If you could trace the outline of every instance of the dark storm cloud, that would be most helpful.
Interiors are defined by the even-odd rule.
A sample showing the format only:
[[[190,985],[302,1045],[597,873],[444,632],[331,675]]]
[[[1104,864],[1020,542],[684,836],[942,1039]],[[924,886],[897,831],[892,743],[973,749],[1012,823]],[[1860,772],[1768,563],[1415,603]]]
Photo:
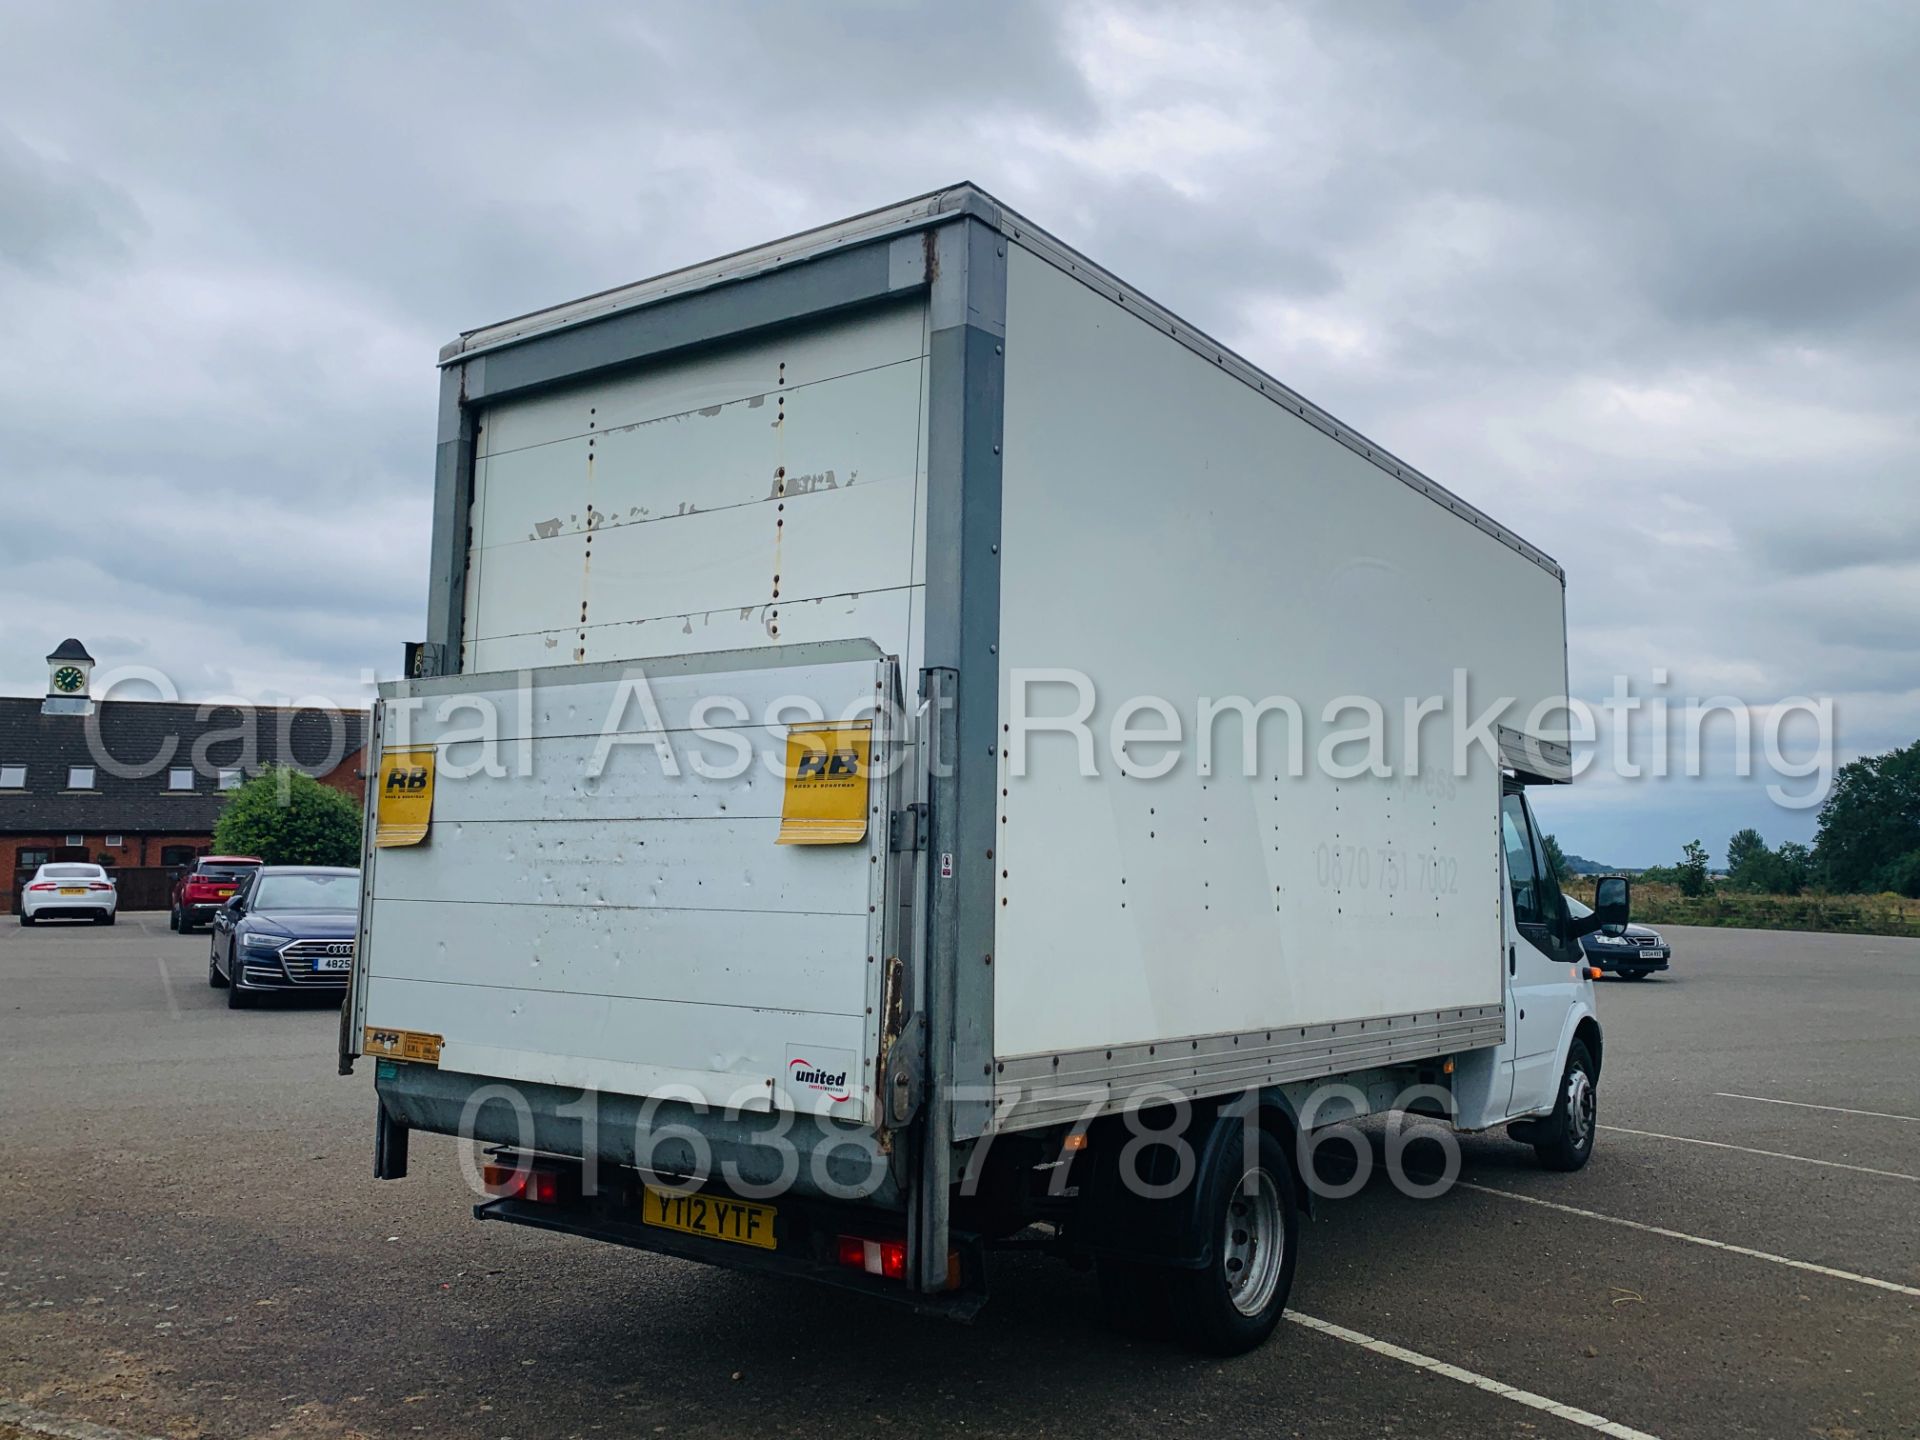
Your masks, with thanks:
[[[1839,696],[1844,751],[1920,732],[1920,650],[1905,639],[1920,602],[1920,444],[1911,397],[1920,362],[1920,185],[1910,79],[1920,66],[1920,17],[1907,5],[1264,4],[108,6],[44,3],[10,8],[0,81],[0,667],[12,690],[38,684],[40,654],[67,632],[210,689],[354,692],[364,666],[389,667],[422,620],[436,347],[459,331],[970,177],[1528,536],[1567,566],[1574,690],[1603,695],[1614,671],[1669,666],[1678,693]],[[1740,790],[1571,801],[1582,854],[1631,862],[1666,858],[1702,813],[1750,814]]]

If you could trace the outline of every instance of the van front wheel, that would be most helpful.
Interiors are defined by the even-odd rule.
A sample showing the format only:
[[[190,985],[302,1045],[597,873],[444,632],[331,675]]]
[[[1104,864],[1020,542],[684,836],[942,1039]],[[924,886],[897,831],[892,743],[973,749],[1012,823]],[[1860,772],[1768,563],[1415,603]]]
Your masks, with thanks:
[[[1293,1170],[1284,1146],[1273,1135],[1262,1132],[1251,1164],[1239,1145],[1220,1146],[1213,1174],[1198,1179],[1212,1197],[1199,1218],[1209,1258],[1198,1269],[1172,1269],[1167,1272],[1168,1300],[1179,1338],[1195,1348],[1221,1355],[1240,1354],[1264,1342],[1279,1323],[1290,1291],[1297,1256],[1298,1210]]]
[[[1597,1079],[1586,1043],[1576,1039],[1571,1046],[1552,1115],[1538,1124],[1538,1131],[1531,1138],[1539,1160],[1549,1169],[1572,1172],[1583,1167],[1591,1156],[1597,1130]]]

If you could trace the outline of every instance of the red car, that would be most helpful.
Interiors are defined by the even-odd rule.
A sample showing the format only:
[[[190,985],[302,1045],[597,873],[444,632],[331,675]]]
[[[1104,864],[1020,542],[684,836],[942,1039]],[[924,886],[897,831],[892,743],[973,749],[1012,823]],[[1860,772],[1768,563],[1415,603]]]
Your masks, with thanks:
[[[261,865],[259,857],[209,856],[202,857],[177,880],[171,895],[170,928],[183,933],[190,932],[204,921],[210,920],[214,912],[234,894],[240,881]]]

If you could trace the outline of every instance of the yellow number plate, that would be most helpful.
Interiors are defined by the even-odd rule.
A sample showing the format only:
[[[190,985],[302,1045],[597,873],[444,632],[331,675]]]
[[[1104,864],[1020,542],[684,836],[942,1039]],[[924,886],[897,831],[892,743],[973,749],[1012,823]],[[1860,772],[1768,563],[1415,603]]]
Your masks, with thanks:
[[[768,1249],[778,1248],[774,1233],[775,1207],[704,1194],[676,1195],[646,1187],[644,1193],[642,1217],[646,1224],[703,1237]]]

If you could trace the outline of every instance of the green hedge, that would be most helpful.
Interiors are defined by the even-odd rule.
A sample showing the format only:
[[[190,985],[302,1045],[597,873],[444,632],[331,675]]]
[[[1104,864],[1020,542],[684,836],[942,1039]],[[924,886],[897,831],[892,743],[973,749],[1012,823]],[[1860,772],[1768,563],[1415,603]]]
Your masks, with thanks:
[[[1672,884],[1634,882],[1633,917],[1636,922],[1897,936],[1920,936],[1920,902],[1895,894],[1859,895],[1810,892],[1790,897],[1712,888],[1703,896],[1687,898]],[[1592,903],[1592,879],[1583,877],[1568,884],[1567,892]]]

